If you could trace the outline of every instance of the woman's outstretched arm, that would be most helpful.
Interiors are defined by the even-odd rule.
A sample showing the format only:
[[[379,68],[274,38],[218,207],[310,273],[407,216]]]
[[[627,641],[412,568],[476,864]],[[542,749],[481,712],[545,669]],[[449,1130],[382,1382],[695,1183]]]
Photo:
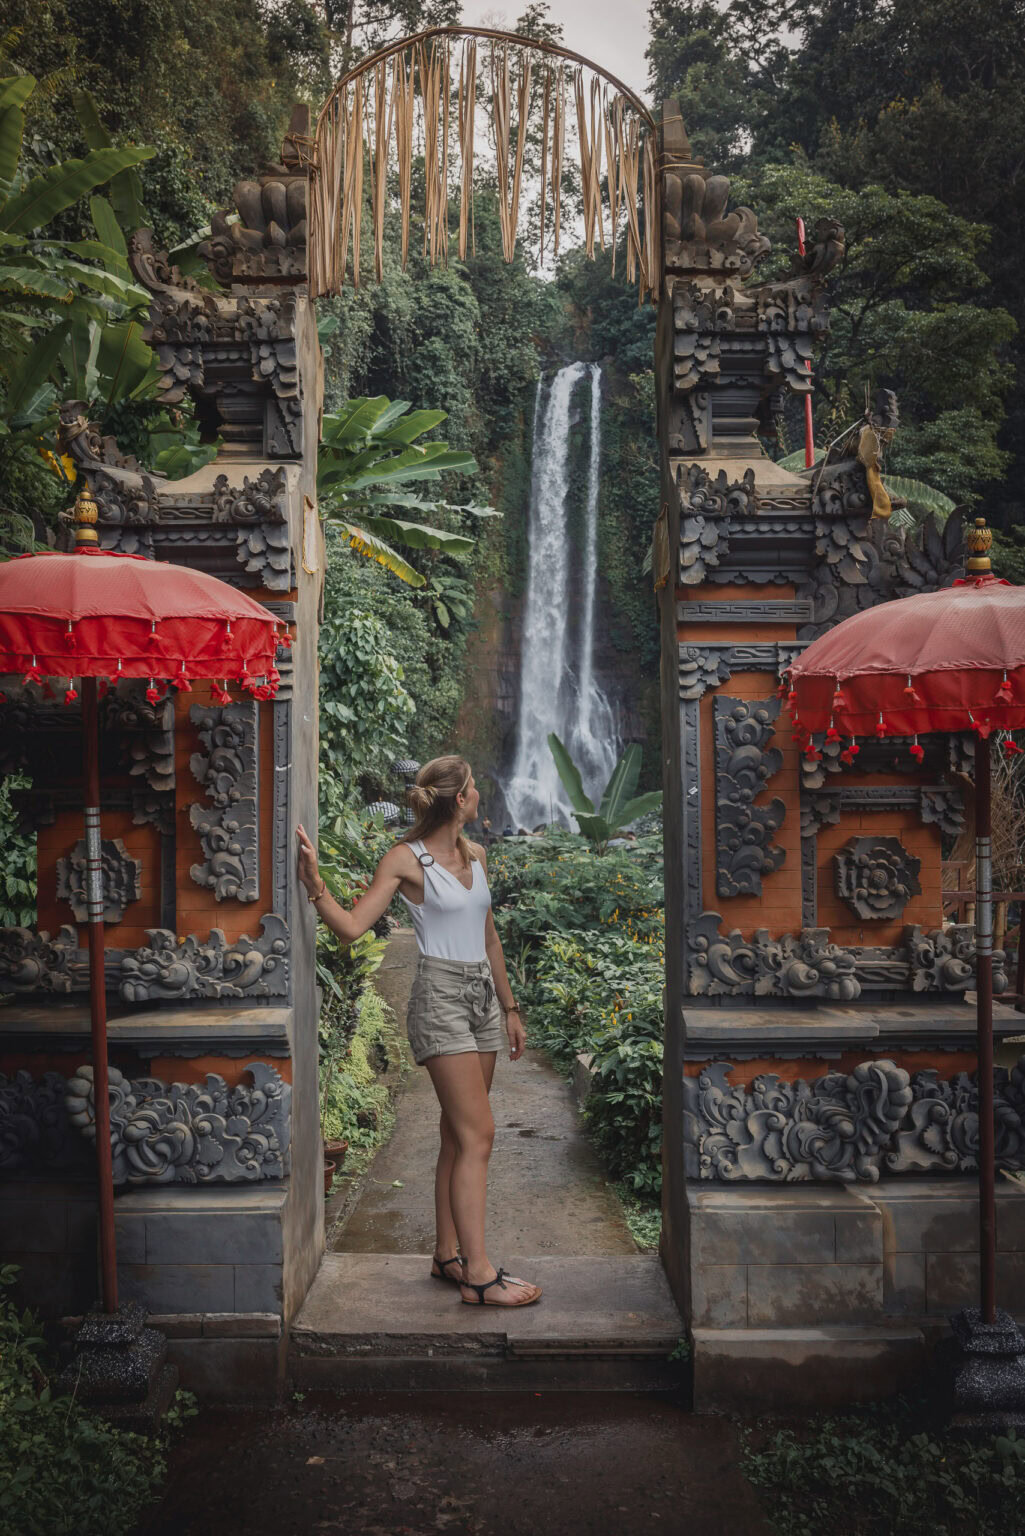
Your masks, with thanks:
[[[394,847],[387,851],[378,865],[370,886],[349,911],[330,894],[319,871],[315,848],[301,824],[297,827],[298,857],[298,877],[310,896],[319,916],[344,944],[350,944],[372,927],[387,909],[399,886],[404,861],[402,848]]]

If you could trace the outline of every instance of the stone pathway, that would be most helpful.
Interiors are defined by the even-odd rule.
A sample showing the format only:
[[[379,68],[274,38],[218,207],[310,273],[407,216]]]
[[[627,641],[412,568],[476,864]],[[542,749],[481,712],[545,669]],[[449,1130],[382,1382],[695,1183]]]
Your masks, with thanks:
[[[600,1163],[580,1124],[570,1089],[541,1052],[529,1052],[515,1064],[500,1052],[491,1095],[497,1135],[489,1171],[488,1244],[494,1262],[507,1264],[511,1254],[587,1257],[638,1254],[618,1203],[607,1187]],[[433,1183],[438,1141],[438,1105],[427,1071],[412,1066],[398,1094],[394,1133],[377,1154],[359,1198],[330,1243],[338,1253],[430,1254],[434,1240]],[[412,929],[394,930],[375,984],[403,1024],[417,951]]]
[[[171,1451],[166,1493],[159,1505],[142,1516],[135,1536],[303,1536],[313,1532],[349,1536],[654,1536],[771,1536],[754,1493],[739,1471],[736,1432],[726,1420],[691,1416],[674,1402],[655,1395],[555,1393],[347,1394],[331,1397],[309,1394],[284,1410],[209,1408],[188,1426],[185,1439]]]

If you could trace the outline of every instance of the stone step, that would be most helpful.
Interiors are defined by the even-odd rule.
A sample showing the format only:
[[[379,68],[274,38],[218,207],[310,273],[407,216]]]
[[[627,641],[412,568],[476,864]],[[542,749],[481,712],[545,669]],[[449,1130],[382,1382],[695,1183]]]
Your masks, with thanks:
[[[545,1291],[540,1303],[519,1309],[462,1305],[456,1287],[429,1279],[430,1256],[328,1252],[290,1334],[289,1375],[292,1387],[343,1390],[675,1390],[683,1384],[683,1363],[672,1359],[684,1329],[657,1256],[643,1255],[580,1258],[509,1256],[507,1271],[536,1281]]]

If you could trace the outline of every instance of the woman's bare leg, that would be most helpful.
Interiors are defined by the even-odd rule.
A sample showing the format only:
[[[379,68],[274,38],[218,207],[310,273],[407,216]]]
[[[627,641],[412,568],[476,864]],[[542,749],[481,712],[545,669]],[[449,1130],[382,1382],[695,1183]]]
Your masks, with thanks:
[[[440,1116],[440,1149],[437,1163],[435,1182],[436,1238],[435,1253],[439,1259],[446,1260],[456,1256],[459,1250],[458,1234],[451,1203],[451,1180],[455,1162],[458,1143],[446,1113],[443,1109]],[[477,1053],[486,1089],[489,1094],[494,1075],[497,1052]]]
[[[483,1057],[475,1051],[429,1058],[426,1064],[456,1145],[449,1185],[450,1206],[469,1280],[481,1284],[495,1278],[496,1270],[487,1257],[485,1242],[486,1172],[494,1137],[494,1123],[490,1107]],[[504,1291],[494,1293],[494,1299],[515,1302],[533,1293],[535,1287],[509,1280]],[[494,1053],[490,1064],[493,1070]]]

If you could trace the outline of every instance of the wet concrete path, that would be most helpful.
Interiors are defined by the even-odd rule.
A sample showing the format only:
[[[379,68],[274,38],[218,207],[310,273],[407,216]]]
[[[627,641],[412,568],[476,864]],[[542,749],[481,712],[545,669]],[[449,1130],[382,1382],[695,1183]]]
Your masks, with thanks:
[[[308,1396],[285,1411],[209,1409],[189,1425],[186,1439],[171,1452],[165,1497],[140,1523],[135,1536],[293,1536],[337,1532],[341,1536],[647,1536],[770,1536],[754,1492],[739,1471],[735,1428],[722,1418],[696,1418],[668,1399],[648,1395],[454,1394]]]
[[[600,1163],[580,1125],[570,1089],[541,1052],[528,1052],[518,1063],[500,1052],[491,1095],[497,1135],[489,1171],[488,1246],[496,1263],[513,1253],[581,1257],[638,1253],[614,1195],[608,1190]],[[424,1254],[433,1251],[433,1182],[438,1143],[438,1105],[429,1076],[423,1068],[412,1068],[404,1079],[396,1104],[396,1124],[389,1142],[378,1152],[357,1202],[331,1240],[332,1250],[341,1253]],[[375,984],[403,1026],[417,953],[413,930],[400,928],[393,932]]]

